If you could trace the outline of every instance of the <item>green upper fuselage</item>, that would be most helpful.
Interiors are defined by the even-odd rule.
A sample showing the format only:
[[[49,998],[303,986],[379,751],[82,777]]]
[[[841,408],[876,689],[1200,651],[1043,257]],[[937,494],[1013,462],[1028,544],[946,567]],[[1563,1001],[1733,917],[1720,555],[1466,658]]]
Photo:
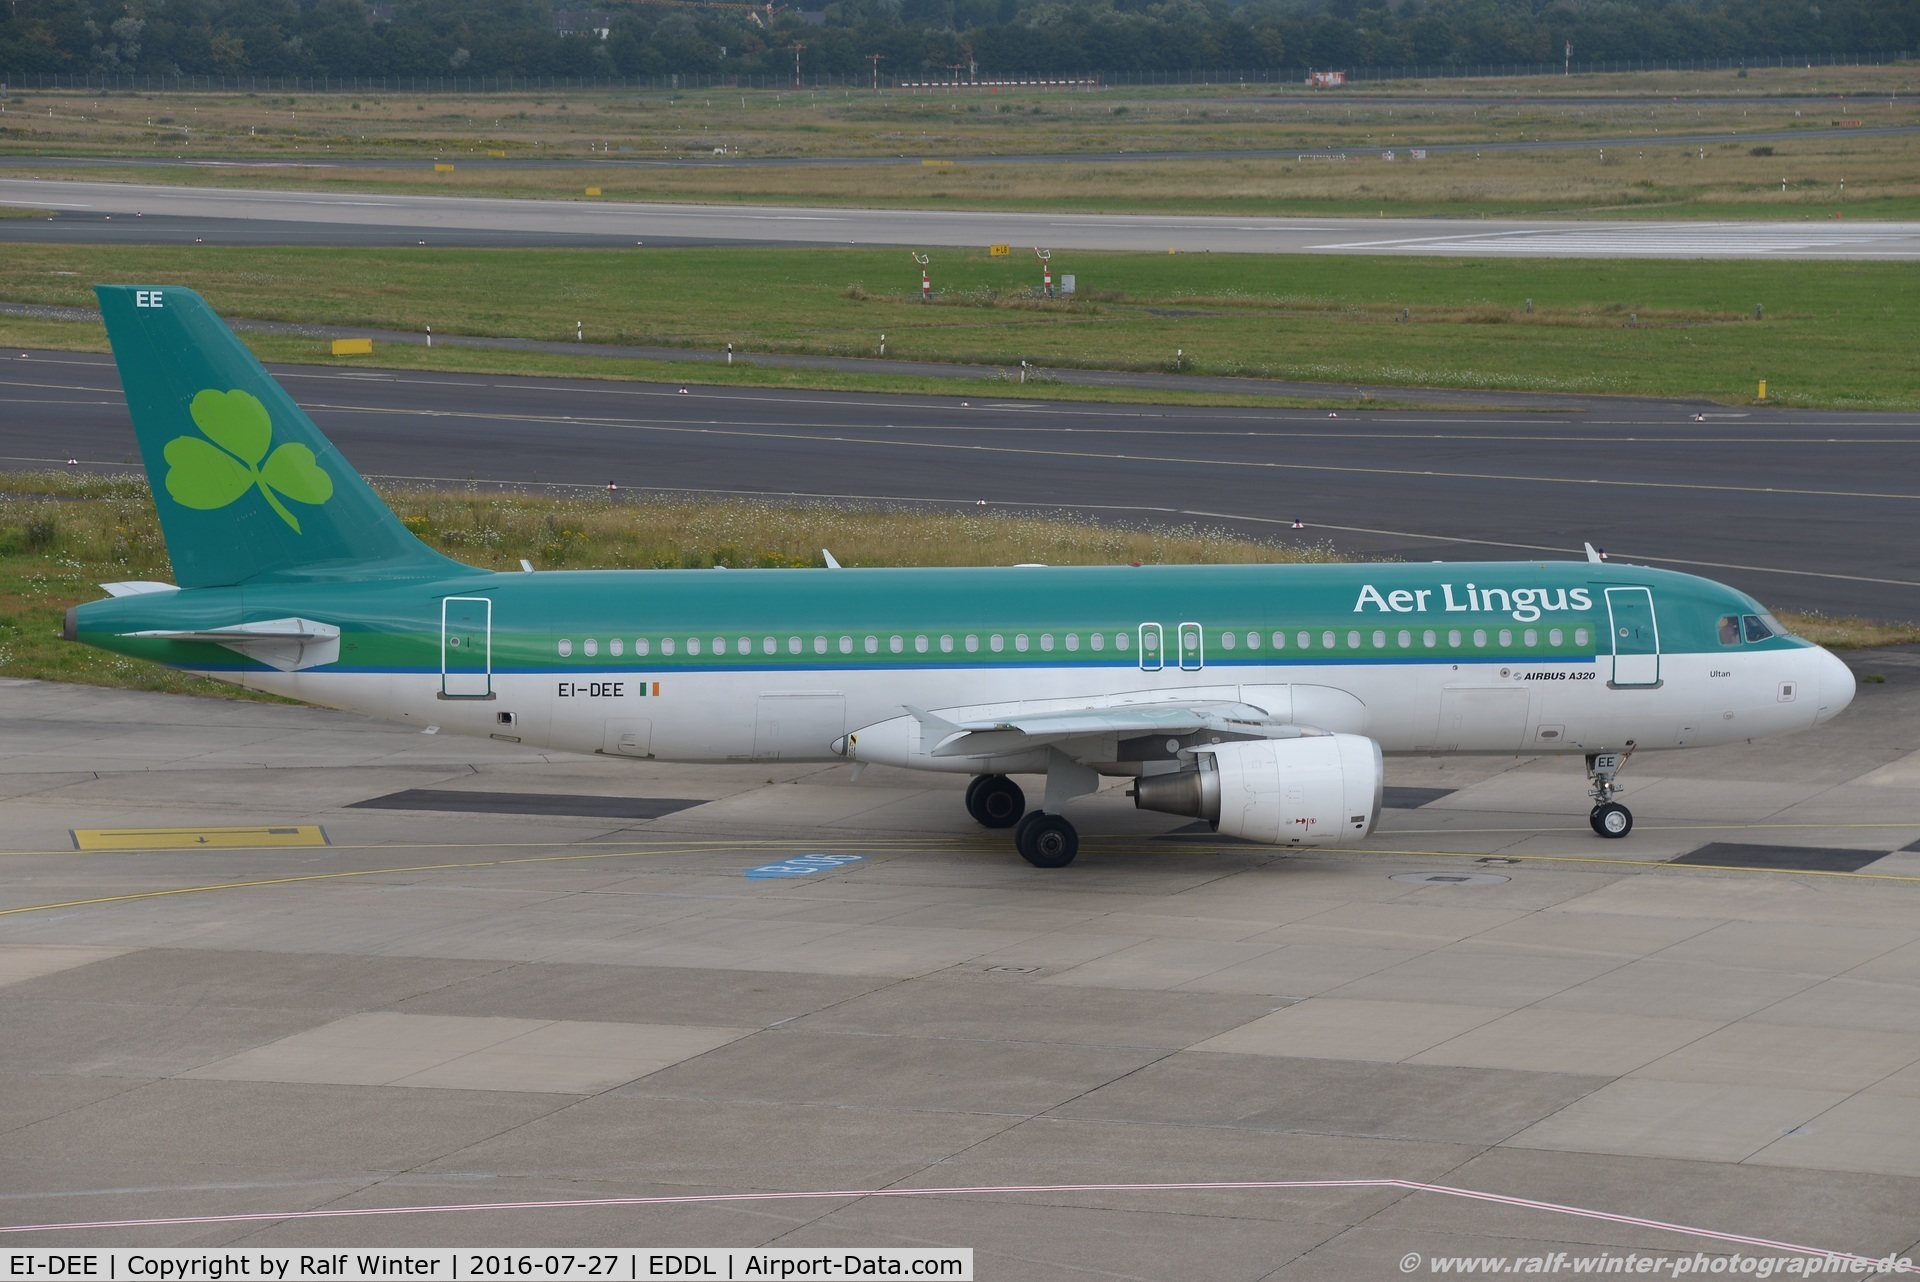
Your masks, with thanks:
[[[305,582],[293,579],[123,597],[77,607],[69,633],[90,644],[198,671],[242,671],[260,666],[215,643],[128,636],[134,632],[202,630],[294,616],[341,628],[340,660],[321,671],[437,672],[441,669],[443,602],[448,597],[491,601],[491,669],[496,672],[666,672],[938,667],[1141,666],[1143,641],[1158,637],[1165,668],[1242,664],[1528,660],[1582,662],[1608,652],[1606,587],[1642,586],[1652,591],[1662,653],[1804,647],[1797,637],[1724,640],[1724,619],[1765,615],[1744,593],[1694,576],[1628,565],[1569,562],[721,571],[595,571]]]

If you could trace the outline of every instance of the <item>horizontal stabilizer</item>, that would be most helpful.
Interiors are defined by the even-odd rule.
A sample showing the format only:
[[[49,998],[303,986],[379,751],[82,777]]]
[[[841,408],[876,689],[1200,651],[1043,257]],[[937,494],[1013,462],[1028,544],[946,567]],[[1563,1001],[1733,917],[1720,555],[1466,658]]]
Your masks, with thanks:
[[[101,588],[114,598],[178,591],[177,585],[152,581],[125,581],[101,584]]]
[[[285,618],[211,629],[187,630],[157,630],[132,633],[127,635],[146,638],[219,644],[244,656],[283,672],[302,670],[337,662],[340,649],[340,629],[332,625],[299,618]]]

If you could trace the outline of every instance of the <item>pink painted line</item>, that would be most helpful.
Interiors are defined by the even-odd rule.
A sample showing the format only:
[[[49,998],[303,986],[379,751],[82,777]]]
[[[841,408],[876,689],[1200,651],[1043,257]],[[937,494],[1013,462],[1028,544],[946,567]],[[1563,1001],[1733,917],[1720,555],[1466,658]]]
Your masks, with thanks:
[[[1390,1188],[1473,1200],[1667,1232],[1719,1242],[1870,1265],[1888,1266],[1884,1258],[1477,1190],[1398,1179],[1350,1179],[1156,1183],[1103,1183],[730,1193],[386,1207],[346,1208],[0,1226],[0,1233],[48,1232],[464,1212],[629,1207],[790,1200],[891,1198],[968,1195],[1051,1194],[1079,1192],[1183,1192],[1241,1190],[1300,1190],[1357,1188]],[[1920,1268],[1895,1259],[1887,1271],[1916,1274]]]

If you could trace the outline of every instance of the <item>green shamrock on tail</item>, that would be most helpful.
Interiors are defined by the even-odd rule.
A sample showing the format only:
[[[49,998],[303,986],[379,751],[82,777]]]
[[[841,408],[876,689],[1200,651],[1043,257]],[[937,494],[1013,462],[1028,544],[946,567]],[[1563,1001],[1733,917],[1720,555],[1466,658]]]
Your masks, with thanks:
[[[305,444],[285,443],[268,454],[273,424],[262,401],[241,389],[222,393],[208,388],[197,393],[190,405],[191,417],[209,440],[185,436],[168,441],[163,454],[170,468],[164,481],[169,494],[182,505],[203,511],[226,507],[256,486],[271,508],[298,534],[301,525],[275,494],[309,505],[324,504],[333,494],[333,482]]]

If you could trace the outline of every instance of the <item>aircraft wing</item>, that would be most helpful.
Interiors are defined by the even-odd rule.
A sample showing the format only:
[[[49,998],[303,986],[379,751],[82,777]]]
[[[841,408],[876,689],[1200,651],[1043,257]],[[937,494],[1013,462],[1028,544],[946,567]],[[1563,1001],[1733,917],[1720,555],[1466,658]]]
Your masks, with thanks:
[[[1181,736],[1209,730],[1261,737],[1293,737],[1302,733],[1298,727],[1275,722],[1265,710],[1246,703],[1218,700],[1198,700],[1182,702],[1108,703],[1079,708],[1018,714],[999,719],[951,721],[916,708],[907,709],[923,727],[923,741],[934,740],[930,755],[937,757],[974,756],[1007,753],[1048,746],[1077,738],[1155,734]]]

